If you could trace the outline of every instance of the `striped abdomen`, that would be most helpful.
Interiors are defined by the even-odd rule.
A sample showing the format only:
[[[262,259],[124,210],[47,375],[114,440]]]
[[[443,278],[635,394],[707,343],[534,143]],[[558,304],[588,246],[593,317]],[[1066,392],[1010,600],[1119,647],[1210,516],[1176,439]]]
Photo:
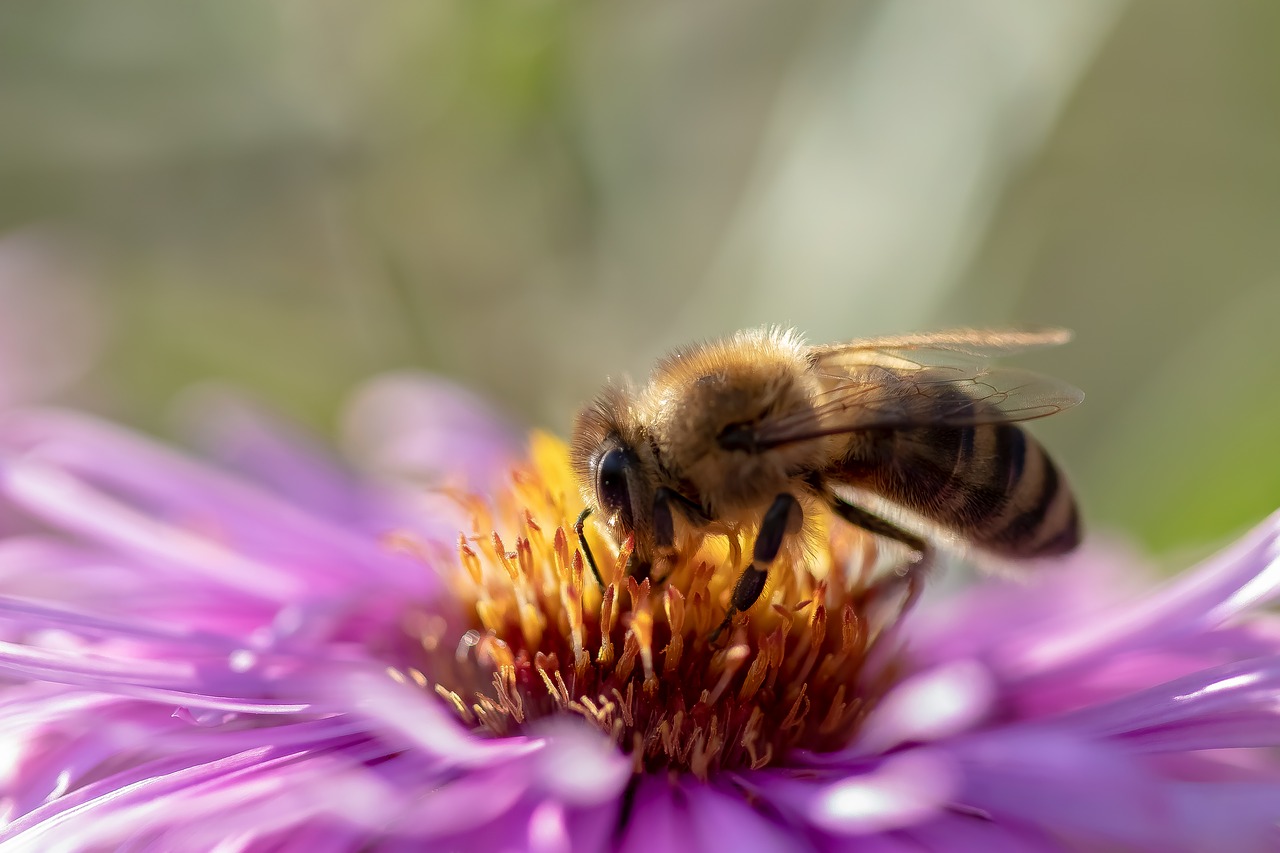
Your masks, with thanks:
[[[836,479],[867,490],[920,515],[943,528],[959,533],[974,545],[1004,557],[1029,558],[1063,554],[1073,549],[1081,540],[1077,510],[1071,490],[1041,445],[1016,425],[1004,423],[971,426],[933,427],[866,433],[854,439],[852,454],[830,473]]]

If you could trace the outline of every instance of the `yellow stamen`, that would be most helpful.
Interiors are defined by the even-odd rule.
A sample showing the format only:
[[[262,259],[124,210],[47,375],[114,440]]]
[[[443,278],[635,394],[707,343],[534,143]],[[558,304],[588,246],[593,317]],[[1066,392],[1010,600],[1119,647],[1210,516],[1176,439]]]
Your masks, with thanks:
[[[602,592],[587,573],[572,525],[581,509],[562,443],[537,435],[532,463],[514,474],[512,492],[493,503],[461,498],[474,515],[475,535],[459,537],[454,588],[471,619],[450,638],[439,615],[406,621],[421,645],[422,660],[393,670],[392,677],[434,692],[464,722],[493,737],[512,736],[540,718],[563,713],[584,718],[633,755],[637,771],[672,768],[704,778],[726,768],[767,766],[794,748],[831,750],[845,745],[887,684],[887,676],[864,672],[869,651],[899,614],[892,607],[869,610],[864,560],[875,551],[855,535],[819,524],[805,548],[786,549],[772,567],[761,599],[712,642],[711,634],[725,617],[735,578],[744,570],[744,546],[755,531],[732,528],[703,536],[640,582],[627,574],[634,541],[612,542],[600,527],[589,524],[586,533],[608,583]],[[508,551],[500,532],[483,526],[506,518],[516,549]]]

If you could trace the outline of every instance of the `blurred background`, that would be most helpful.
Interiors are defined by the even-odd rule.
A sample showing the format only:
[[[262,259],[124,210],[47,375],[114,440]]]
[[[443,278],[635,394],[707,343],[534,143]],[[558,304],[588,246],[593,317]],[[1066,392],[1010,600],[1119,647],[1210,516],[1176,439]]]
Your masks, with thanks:
[[[1093,525],[1125,533],[1163,554],[1206,547],[1280,507],[1280,232],[1280,5],[1262,0],[900,0],[593,4],[540,0],[171,3],[166,0],[56,0],[0,6],[0,401],[58,398],[163,433],[180,391],[207,378],[232,382],[325,436],[334,435],[344,397],[363,379],[387,369],[423,368],[452,377],[501,403],[515,420],[565,433],[575,406],[609,374],[639,374],[667,346],[759,323],[794,324],[816,341],[955,325],[1057,324],[1077,330],[1075,344],[1024,361],[1085,388],[1085,405],[1034,427],[1074,475]]]

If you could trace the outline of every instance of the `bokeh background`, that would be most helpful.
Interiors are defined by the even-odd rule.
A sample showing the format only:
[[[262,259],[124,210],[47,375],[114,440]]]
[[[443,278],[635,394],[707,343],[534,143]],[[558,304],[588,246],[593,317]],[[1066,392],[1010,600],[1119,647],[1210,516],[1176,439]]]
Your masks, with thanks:
[[[1087,389],[1084,406],[1036,426],[1076,479],[1093,525],[1123,532],[1164,555],[1203,548],[1280,507],[1280,5],[1266,0],[833,0],[582,3],[541,0],[431,2],[51,0],[0,5],[0,401],[59,398],[161,433],[171,431],[170,406],[186,387],[212,379],[236,384],[323,435],[334,436],[343,399],[359,381],[385,370],[419,367],[447,375],[499,401],[514,419],[560,432],[605,374],[638,373],[668,345],[765,322],[798,325],[815,341],[953,325],[1059,324],[1076,329],[1076,343],[1025,360]]]

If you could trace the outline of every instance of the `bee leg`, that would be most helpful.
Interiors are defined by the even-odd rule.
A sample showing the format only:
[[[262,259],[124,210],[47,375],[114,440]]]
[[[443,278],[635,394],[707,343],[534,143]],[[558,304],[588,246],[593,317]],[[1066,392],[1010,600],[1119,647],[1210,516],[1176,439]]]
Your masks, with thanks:
[[[593,510],[589,507],[584,509],[577,519],[574,527],[582,553],[595,579],[601,590],[605,590],[605,585],[593,554],[587,541],[584,529],[586,520]]]
[[[671,506],[670,490],[665,487],[661,487],[655,492],[652,519],[654,543],[657,548],[666,550],[674,548],[674,519]]]
[[[655,492],[652,516],[652,525],[656,559],[654,564],[660,563],[668,569],[660,578],[654,577],[655,588],[666,580],[677,561],[679,555],[675,546],[675,535],[674,510],[678,509],[687,516],[705,525],[710,523],[710,519],[702,508],[695,502],[669,487],[661,486]]]
[[[765,589],[769,570],[780,552],[786,536],[798,532],[803,522],[803,514],[799,503],[794,496],[785,493],[777,496],[764,516],[753,547],[753,561],[746,568],[735,585],[725,617],[710,639],[714,642],[736,614],[747,610],[755,604]]]
[[[729,607],[723,620],[709,638],[710,642],[714,643],[720,635],[731,623],[734,616],[739,612],[748,608],[759,598],[766,584],[768,573],[767,569],[758,569],[754,563],[747,566],[734,587]]]
[[[899,573],[899,579],[905,579],[912,588],[916,587],[920,578],[924,576],[933,562],[934,550],[927,540],[901,528],[858,506],[847,502],[838,496],[832,495],[830,501],[831,509],[849,523],[875,535],[890,539],[905,545],[919,554],[917,560]]]

